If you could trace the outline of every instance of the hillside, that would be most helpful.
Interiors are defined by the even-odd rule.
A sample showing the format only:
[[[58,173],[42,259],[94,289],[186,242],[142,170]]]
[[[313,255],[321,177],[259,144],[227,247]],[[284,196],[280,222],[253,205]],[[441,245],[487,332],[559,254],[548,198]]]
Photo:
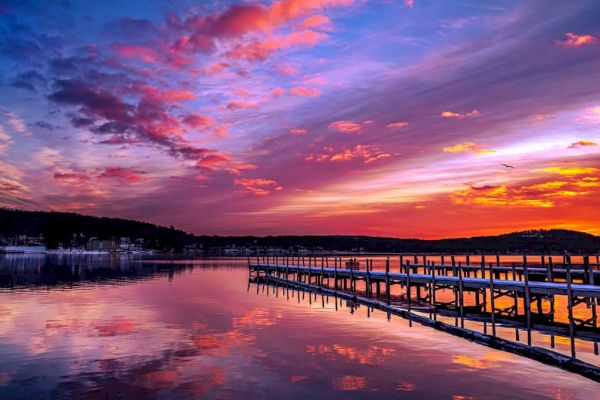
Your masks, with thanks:
[[[85,216],[73,213],[47,212],[35,212],[0,209],[0,244],[18,236],[41,237],[47,247],[82,245],[90,238],[106,239],[127,237],[132,240],[142,239],[146,248],[165,250],[179,250],[187,246],[193,245],[216,253],[239,248],[241,253],[246,253],[268,249],[321,251],[408,252],[435,252],[446,253],[455,252],[544,253],[568,251],[572,253],[600,253],[600,237],[580,232],[565,230],[534,230],[491,236],[434,240],[407,239],[361,236],[293,236],[289,235],[260,237],[252,236],[195,236],[172,227],[168,228],[147,223],[123,219]]]

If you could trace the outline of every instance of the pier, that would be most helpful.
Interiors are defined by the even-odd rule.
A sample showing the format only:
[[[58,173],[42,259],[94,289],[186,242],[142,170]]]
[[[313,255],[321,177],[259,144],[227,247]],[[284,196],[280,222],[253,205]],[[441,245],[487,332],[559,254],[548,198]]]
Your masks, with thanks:
[[[394,314],[460,336],[577,372],[600,382],[600,369],[577,360],[576,339],[592,342],[594,355],[599,355],[600,328],[598,329],[597,308],[600,296],[600,266],[597,256],[581,256],[576,263],[571,257],[521,256],[519,262],[505,260],[497,255],[453,256],[396,255],[375,258],[333,257],[283,257],[271,256],[247,258],[251,281],[289,287],[346,299]],[[532,331],[550,336],[550,350],[532,346]],[[555,352],[555,337],[563,337],[570,345],[570,356]],[[508,341],[497,336],[497,327],[514,327],[515,341]],[[465,320],[483,324],[484,332],[480,333],[465,329]],[[526,343],[520,343],[519,329],[526,331]]]

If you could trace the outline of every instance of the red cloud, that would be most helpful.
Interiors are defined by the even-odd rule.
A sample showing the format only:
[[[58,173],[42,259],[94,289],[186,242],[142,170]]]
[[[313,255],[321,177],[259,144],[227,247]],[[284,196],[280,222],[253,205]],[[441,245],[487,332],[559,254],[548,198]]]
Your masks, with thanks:
[[[108,179],[118,179],[126,181],[131,183],[135,183],[140,181],[143,173],[141,172],[126,168],[111,166],[106,168],[99,174],[99,178]]]
[[[210,117],[202,115],[196,114],[190,114],[183,118],[183,122],[187,125],[195,129],[199,128],[203,128],[211,126],[214,124],[214,120]]]
[[[206,156],[201,159],[196,163],[196,167],[202,169],[211,170],[215,170],[221,167],[222,165],[231,161],[230,157],[223,154],[215,154]]]
[[[563,40],[558,40],[555,42],[559,45],[569,47],[573,47],[577,48],[586,45],[592,45],[598,43],[598,38],[592,35],[586,34],[582,35],[578,35],[570,32],[567,32]]]

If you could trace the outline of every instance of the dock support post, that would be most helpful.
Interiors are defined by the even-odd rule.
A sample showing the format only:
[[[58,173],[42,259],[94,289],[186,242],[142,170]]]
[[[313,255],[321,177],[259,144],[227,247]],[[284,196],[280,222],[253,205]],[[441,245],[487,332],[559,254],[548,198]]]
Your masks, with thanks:
[[[406,291],[407,295],[407,306],[408,314],[409,326],[412,326],[411,311],[411,290],[410,274],[409,261],[406,261],[406,277],[407,287]]]
[[[390,303],[390,282],[389,278],[390,266],[390,260],[388,256],[386,259],[386,267],[385,265],[386,271],[385,283],[386,287],[385,286],[386,293],[386,299],[388,306]]]
[[[338,271],[337,258],[334,258],[334,288],[337,292],[338,288],[338,277],[337,273]],[[337,303],[337,298],[336,301]]]
[[[459,292],[460,312],[461,324],[461,328],[464,328],[464,302],[463,281],[463,272],[461,262],[459,262],[458,265],[459,287]]]
[[[495,315],[495,301],[494,284],[494,280],[493,265],[491,262],[489,266],[490,267],[489,278],[490,282],[490,286],[491,308],[491,313],[492,331],[492,335],[496,337]]]
[[[370,279],[369,262],[367,258],[366,271],[366,277],[365,281],[366,285],[366,294],[367,298],[370,298],[371,296],[371,283]]]
[[[576,357],[576,353],[574,337],[574,330],[573,307],[572,280],[570,259],[567,266],[567,264],[564,265],[566,269],[567,290],[568,302],[568,310],[569,328],[571,351],[571,355],[574,359]]]
[[[523,268],[525,284],[525,289],[524,304],[526,313],[527,327],[527,341],[529,346],[531,346],[531,314],[530,305],[531,299],[530,294],[529,279],[527,262],[527,258],[524,254],[523,259]]]

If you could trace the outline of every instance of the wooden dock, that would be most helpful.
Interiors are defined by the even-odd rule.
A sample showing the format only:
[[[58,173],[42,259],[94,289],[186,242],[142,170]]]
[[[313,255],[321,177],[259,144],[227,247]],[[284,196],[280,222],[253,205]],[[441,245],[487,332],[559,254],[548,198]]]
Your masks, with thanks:
[[[523,256],[521,263],[501,263],[499,256],[483,256],[476,265],[472,264],[468,257],[463,261],[457,262],[454,256],[446,256],[450,263],[437,264],[423,256],[400,256],[392,272],[390,256],[377,261],[384,263],[374,270],[374,260],[335,257],[258,257],[248,260],[250,277],[294,284],[308,285],[313,288],[378,300],[389,306],[399,306],[398,299],[391,295],[393,288],[399,286],[403,301],[401,307],[410,315],[417,311],[429,313],[433,321],[439,316],[455,316],[464,328],[464,319],[480,320],[491,323],[492,337],[496,337],[496,325],[523,327],[527,330],[527,344],[531,346],[531,331],[538,330],[555,335],[570,337],[571,357],[576,358],[575,338],[594,341],[594,353],[598,355],[598,340],[600,336],[597,321],[596,309],[600,296],[600,268],[597,257],[593,264],[588,256],[584,256],[581,263],[571,263],[571,258],[566,256],[557,264],[552,259],[543,257],[536,263],[531,263],[527,256]],[[557,298],[563,298],[568,316],[566,321],[555,321]],[[583,317],[574,315],[574,306],[584,303],[590,315]],[[445,302],[438,300],[440,289],[453,293],[453,301]],[[464,304],[467,293],[474,297],[474,305]],[[503,308],[499,307],[501,297],[510,306]],[[543,311],[542,302],[550,306],[550,310]]]

